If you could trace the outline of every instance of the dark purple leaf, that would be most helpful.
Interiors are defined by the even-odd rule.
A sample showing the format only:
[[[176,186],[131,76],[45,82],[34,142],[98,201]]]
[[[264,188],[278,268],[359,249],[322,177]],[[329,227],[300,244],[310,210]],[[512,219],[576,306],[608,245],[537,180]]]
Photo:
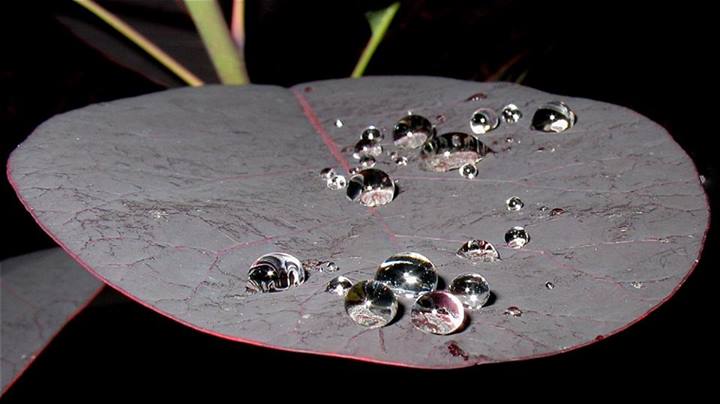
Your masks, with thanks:
[[[628,109],[589,100],[557,96],[507,83],[479,83],[437,78],[379,77],[306,83],[289,90],[272,86],[220,87],[175,90],[89,107],[56,117],[40,127],[11,157],[8,173],[20,197],[41,225],[64,247],[110,285],[147,306],[189,326],[225,338],[276,348],[413,367],[448,368],[545,356],[581,347],[625,328],[648,314],[677,290],[697,263],[708,223],[708,206],[692,161],[661,127]],[[323,167],[349,168],[345,147],[354,143],[366,125],[389,128],[409,110],[430,117],[445,116],[438,132],[467,131],[470,112],[479,107],[499,108],[513,101],[526,115],[518,125],[503,125],[482,139],[498,152],[480,162],[478,179],[465,180],[456,173],[427,173],[413,164],[398,168],[383,157],[378,165],[398,180],[402,191],[392,204],[373,210],[348,201],[342,192],[330,192],[317,175]],[[430,336],[413,329],[407,313],[382,330],[363,330],[350,320],[337,296],[324,292],[325,283],[340,273],[356,280],[371,277],[379,263],[394,253],[410,250],[423,254],[434,262],[446,284],[459,273],[475,271],[485,275],[496,297],[491,305],[472,314],[465,330],[450,336]],[[245,291],[246,272],[254,259],[267,252],[282,251],[304,259],[333,260],[341,269],[336,273],[312,273],[306,284],[282,293],[248,295]],[[575,127],[560,135],[529,131],[530,118],[537,107],[556,98],[567,102],[580,117]],[[503,261],[472,266],[454,255],[461,243],[473,238],[488,240],[497,246]],[[505,231],[522,224],[531,235],[531,243],[519,250],[503,248]],[[508,212],[504,201],[515,194],[525,202],[524,210]],[[504,314],[510,306],[523,312],[518,317]],[[480,92],[488,98],[465,101]]]
[[[0,344],[0,391],[5,392],[68,321],[91,301],[100,290],[103,284],[85,271],[61,249],[55,248],[13,258],[0,262],[0,307],[1,321]]]

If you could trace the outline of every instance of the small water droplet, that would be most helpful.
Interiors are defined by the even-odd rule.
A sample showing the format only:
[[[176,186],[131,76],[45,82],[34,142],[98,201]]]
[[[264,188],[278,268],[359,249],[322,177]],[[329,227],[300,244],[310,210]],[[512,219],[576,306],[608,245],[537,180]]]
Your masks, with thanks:
[[[473,163],[467,163],[465,164],[459,168],[459,172],[462,177],[469,179],[473,179],[477,176],[478,170],[475,164]]]
[[[470,127],[473,133],[478,134],[484,134],[493,130],[498,127],[500,121],[495,111],[491,109],[487,108],[480,108],[473,112],[472,116],[470,120]]]
[[[479,309],[486,304],[490,297],[490,291],[489,284],[483,276],[473,273],[460,275],[453,279],[448,290],[459,298],[463,305],[467,308],[473,310]]]
[[[510,137],[507,137],[506,139],[506,143],[512,143],[514,142],[514,138]]]
[[[521,317],[523,313],[522,310],[515,306],[509,306],[504,312],[505,315],[507,315],[515,317]]]
[[[423,116],[410,114],[400,119],[393,128],[393,141],[396,146],[402,148],[414,149],[420,147],[429,139],[433,136],[434,132],[433,126],[429,120]]]
[[[487,98],[487,96],[485,93],[479,92],[468,97],[465,101],[467,102],[471,101],[475,101],[482,100]]]
[[[514,104],[508,104],[502,109],[501,114],[504,121],[509,124],[513,124],[517,123],[521,119],[523,115],[519,108]]]
[[[435,290],[437,288],[438,276],[434,266],[430,260],[420,254],[412,252],[406,252],[393,255],[385,260],[379,267],[375,276],[375,280],[381,282],[391,288],[396,295],[408,298],[416,298],[421,295]]]
[[[154,209],[149,211],[150,216],[154,219],[156,220],[165,219],[168,217],[168,213],[164,210],[156,209]]]
[[[631,282],[632,287],[636,289],[639,289],[643,287],[643,283],[638,281],[635,281]]]
[[[356,143],[353,150],[354,150],[352,155],[354,159],[359,160],[363,157],[368,156],[376,157],[382,154],[383,149],[381,145],[371,140],[362,139]]]
[[[343,121],[339,119],[336,119],[335,124],[336,127],[338,128],[342,128],[344,125]]]
[[[459,168],[466,163],[476,163],[484,158],[488,153],[493,153],[490,149],[474,136],[464,133],[456,132],[436,136],[424,144],[420,155],[422,163],[421,166],[424,170],[439,172],[444,172]]]
[[[445,115],[441,114],[440,114],[435,117],[436,124],[442,124],[446,122],[446,118]]]
[[[536,111],[532,119],[531,128],[539,131],[559,133],[571,128],[577,122],[577,117],[573,111],[564,103],[559,101],[553,101],[545,104]]]
[[[455,296],[447,292],[441,291],[434,291],[419,297],[412,306],[411,315],[411,321],[414,327],[419,330],[426,333],[441,335],[446,335],[455,332],[461,328],[465,321],[465,313],[461,301]]]
[[[545,286],[548,290],[550,290],[554,289],[555,285],[551,282],[547,282],[546,281]]]
[[[337,174],[333,168],[325,168],[320,171],[320,177],[323,179],[327,180],[331,178]]]
[[[530,236],[524,228],[520,226],[515,226],[506,232],[505,236],[505,240],[509,248],[517,249],[521,248],[525,245],[530,241]]]
[[[399,166],[406,166],[408,163],[408,159],[407,157],[402,155],[395,151],[394,151],[389,154],[392,162]]]
[[[346,178],[344,176],[340,175],[335,175],[333,176],[327,180],[326,184],[329,189],[334,190],[339,190],[345,188],[347,184]]]
[[[353,321],[362,326],[370,328],[377,328],[382,327],[390,323],[397,314],[398,304],[397,300],[391,289],[385,285],[379,282],[370,280],[355,283],[346,293],[344,303],[346,311]]]
[[[565,210],[561,208],[553,208],[550,212],[550,216],[557,216],[565,213]]]
[[[384,138],[384,136],[380,130],[374,126],[369,126],[362,132],[361,137],[362,140],[366,140],[375,143],[381,142]]]
[[[294,286],[298,286],[304,282],[306,278],[306,274],[301,262],[296,258],[291,255],[283,253],[271,253],[259,257],[251,266],[248,273],[247,290],[250,292],[271,292],[282,291]]]
[[[344,276],[337,276],[331,280],[327,283],[325,291],[331,293],[341,296],[345,296],[349,290],[353,285],[351,280]]]
[[[372,168],[364,169],[351,177],[346,194],[348,198],[353,201],[359,201],[362,205],[370,207],[385,205],[393,200],[395,193],[395,184],[389,176],[383,171]]]
[[[376,162],[375,158],[371,156],[364,156],[360,159],[359,163],[363,169],[367,168],[371,168],[375,166]]]
[[[474,263],[487,262],[485,263],[494,262],[500,260],[499,254],[493,245],[487,241],[474,239],[466,242],[457,250],[456,254],[458,257],[467,259]]]
[[[516,211],[520,210],[524,207],[524,203],[520,198],[516,196],[512,196],[506,200],[506,205],[508,210],[512,211]]]
[[[699,175],[699,183],[700,181],[701,185],[705,185],[707,181],[706,177],[703,175]]]

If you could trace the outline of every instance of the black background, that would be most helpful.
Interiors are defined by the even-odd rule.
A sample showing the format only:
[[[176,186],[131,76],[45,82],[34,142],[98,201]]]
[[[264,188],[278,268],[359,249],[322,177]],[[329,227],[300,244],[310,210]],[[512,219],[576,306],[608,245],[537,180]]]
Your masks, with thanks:
[[[2,400],[65,399],[96,396],[97,392],[137,396],[146,391],[161,395],[195,393],[224,395],[240,400],[257,393],[275,397],[303,392],[331,398],[331,390],[359,398],[380,397],[377,385],[391,387],[396,392],[447,392],[452,400],[483,400],[485,392],[502,391],[509,397],[522,391],[551,399],[578,385],[593,393],[620,392],[640,397],[650,392],[678,391],[693,392],[709,387],[717,354],[716,337],[711,328],[715,315],[716,225],[711,227],[700,264],[676,296],[644,320],[624,332],[577,351],[549,358],[451,371],[431,372],[373,365],[344,360],[280,352],[221,340],[183,327],[106,289],[88,309],[72,320],[20,380],[8,392]],[[717,207],[717,159],[713,143],[717,133],[717,101],[711,99],[718,73],[711,60],[717,50],[713,43],[716,23],[704,2],[629,4],[619,2],[407,1],[403,5],[366,74],[424,74],[475,80],[524,78],[523,84],[549,92],[596,99],[630,107],[665,126],[693,159],[700,173],[707,178],[706,188],[713,206]],[[2,12],[3,48],[0,66],[2,159],[40,123],[58,113],[93,103],[161,90],[165,87],[117,64],[67,31],[54,17],[69,13],[114,33],[70,2],[8,2]],[[247,64],[253,82],[289,85],[305,81],[348,76],[369,34],[363,11],[388,2],[378,1],[248,1]],[[53,246],[20,205],[5,178],[0,189],[3,231],[2,258]],[[115,6],[137,17],[193,29],[188,17],[159,16],[153,9],[129,0]]]

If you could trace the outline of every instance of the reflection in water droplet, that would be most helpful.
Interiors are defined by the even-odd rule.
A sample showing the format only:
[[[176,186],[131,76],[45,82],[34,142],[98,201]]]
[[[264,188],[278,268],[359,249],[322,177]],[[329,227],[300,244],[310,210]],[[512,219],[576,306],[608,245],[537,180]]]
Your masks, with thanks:
[[[365,139],[359,140],[354,147],[354,150],[352,155],[354,159],[359,160],[363,157],[367,156],[371,156],[375,157],[381,155],[383,150],[382,146],[374,141]]]
[[[347,184],[346,178],[344,176],[340,175],[335,175],[328,179],[326,184],[329,189],[334,190],[339,190],[345,188]]]
[[[428,119],[419,115],[408,115],[401,118],[394,127],[393,132],[393,140],[395,145],[401,148],[415,149],[421,146],[429,139],[433,136],[434,132],[432,125]]]
[[[330,179],[332,177],[337,174],[333,168],[325,168],[320,171],[320,177],[326,180]]]
[[[399,166],[406,166],[408,163],[408,159],[407,157],[402,155],[395,151],[394,151],[390,153],[390,157],[393,162],[394,163]]]
[[[492,151],[474,136],[465,133],[453,132],[436,136],[430,141],[425,143],[421,152],[422,168],[429,171],[444,172],[459,168],[466,163],[475,163]]]
[[[341,296],[345,296],[350,288],[351,288],[353,284],[351,280],[346,277],[342,276],[337,276],[331,280],[327,283],[325,291],[331,293]]]
[[[507,315],[515,317],[521,317],[523,313],[522,310],[515,306],[510,306],[505,310],[504,314]]]
[[[633,288],[639,289],[643,287],[643,286],[642,282],[634,281],[631,284]]]
[[[478,134],[484,134],[497,128],[499,124],[499,119],[495,111],[491,109],[487,108],[480,108],[473,112],[472,116],[470,120],[470,127],[473,133]]]
[[[344,126],[344,124],[342,120],[338,119],[336,119],[335,124],[336,127],[340,128]]]
[[[365,156],[361,158],[359,162],[361,167],[364,168],[371,168],[376,165],[376,160],[374,157],[370,156]]]
[[[515,226],[506,232],[505,236],[505,240],[509,248],[517,249],[521,248],[525,245],[530,241],[530,236],[523,227],[519,226]]]
[[[554,285],[552,282],[547,282],[546,281],[545,286],[548,290],[550,290],[554,289],[555,286]]]
[[[516,211],[520,210],[524,207],[524,203],[520,198],[516,196],[512,196],[506,200],[506,205],[508,210],[512,211]]]
[[[565,210],[561,208],[555,208],[550,211],[550,216],[555,216],[560,215],[566,212],[565,211]]]
[[[477,93],[476,93],[468,97],[465,101],[476,101],[484,99],[488,98],[487,97],[487,95],[481,92]]]
[[[259,257],[251,266],[248,273],[247,288],[248,292],[269,292],[282,291],[294,286],[302,284],[306,279],[306,275],[303,267],[298,259],[288,254],[282,253],[271,253]]]
[[[473,273],[460,275],[453,279],[449,288],[450,292],[459,298],[464,306],[469,309],[474,310],[480,309],[484,305],[486,304],[490,297],[490,290],[489,285],[483,276]]]
[[[419,254],[412,252],[407,252],[394,255],[388,258],[381,264],[376,273],[375,280],[383,283],[390,287],[396,295],[411,298],[416,298],[421,295],[432,291],[437,288],[438,276],[434,266],[430,260]]]
[[[359,282],[352,286],[345,295],[345,310],[356,323],[362,326],[370,328],[377,328],[382,327],[390,323],[397,314],[398,302],[391,289],[379,282],[370,280]]]
[[[473,163],[467,163],[460,167],[459,172],[461,176],[468,179],[472,179],[476,177],[478,172],[478,170],[475,164]]]
[[[467,259],[474,263],[487,262],[493,262],[501,259],[500,258],[499,254],[492,244],[484,240],[478,240],[474,239],[466,242],[457,250],[456,255],[459,257]]]
[[[460,300],[455,296],[447,292],[439,291],[436,291],[426,294],[418,298],[414,304],[411,311],[411,321],[414,327],[426,333],[445,335],[455,332],[463,326],[465,319],[465,314]]]
[[[380,130],[374,126],[369,126],[363,131],[361,135],[361,139],[373,142],[373,143],[377,143],[383,140],[384,136]]]
[[[395,193],[395,184],[389,176],[383,171],[372,168],[364,169],[351,177],[347,190],[347,198],[353,201],[359,201],[362,205],[370,207],[385,205],[393,200]]]
[[[348,172],[351,177],[354,175],[355,175],[361,171],[362,169],[362,167],[352,167]]]
[[[507,104],[502,110],[501,114],[504,121],[509,124],[515,124],[521,119],[523,115],[519,108],[514,104]]]
[[[536,111],[532,119],[531,128],[539,131],[559,133],[571,128],[577,122],[577,117],[573,111],[564,103],[559,101],[553,101],[545,104]]]

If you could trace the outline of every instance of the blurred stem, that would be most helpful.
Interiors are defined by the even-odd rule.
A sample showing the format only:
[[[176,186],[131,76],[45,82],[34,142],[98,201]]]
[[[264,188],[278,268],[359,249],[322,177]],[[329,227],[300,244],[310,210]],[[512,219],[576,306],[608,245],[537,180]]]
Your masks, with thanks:
[[[200,79],[144,36],[120,19],[93,1],[91,0],[73,0],[78,4],[85,8],[108,24],[149,54],[190,86],[200,86],[204,84]]]
[[[392,4],[386,9],[370,12],[366,14],[371,30],[371,37],[366,46],[350,77],[356,78],[361,77],[370,61],[378,46],[384,37],[386,32],[390,25],[400,5],[400,1]]]
[[[248,80],[244,61],[234,44],[218,3],[217,0],[185,0],[186,5],[199,33],[222,84],[247,84]]]
[[[244,19],[244,0],[233,0],[232,18],[231,25],[231,32],[235,43],[241,54],[243,53],[245,40]]]

